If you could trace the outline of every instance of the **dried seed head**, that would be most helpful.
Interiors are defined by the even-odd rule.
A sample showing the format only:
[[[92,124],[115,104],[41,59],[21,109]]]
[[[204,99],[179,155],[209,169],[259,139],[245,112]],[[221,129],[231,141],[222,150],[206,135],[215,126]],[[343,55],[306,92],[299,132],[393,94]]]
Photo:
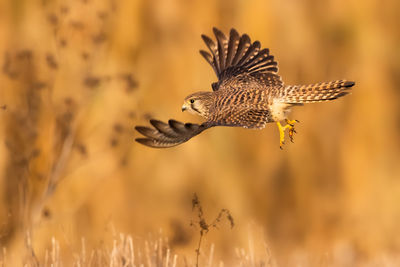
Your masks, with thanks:
[[[98,77],[93,76],[89,76],[84,79],[84,84],[85,86],[90,88],[93,89],[99,86],[101,82],[100,78]]]
[[[126,88],[126,92],[128,92],[128,93],[133,91],[138,87],[138,83],[135,78],[134,80],[133,74],[128,73],[126,74],[122,74],[120,75],[121,79],[125,82],[127,86]]]
[[[118,146],[119,143],[117,138],[111,138],[110,143],[111,146],[114,147]]]
[[[94,35],[92,39],[93,43],[98,44],[100,44],[106,41],[107,39],[107,35],[103,32],[101,32],[99,33],[95,35]]]
[[[88,60],[90,56],[88,52],[82,52],[81,56],[84,61],[87,61]]]
[[[50,24],[54,27],[58,26],[59,21],[57,15],[53,14],[55,13],[50,13],[49,15],[48,13],[47,19]]]
[[[44,207],[42,212],[42,216],[45,218],[49,218],[51,217],[51,213],[48,207]]]
[[[192,201],[192,210],[194,210],[199,204],[199,200],[197,195],[196,192],[193,196]]]
[[[234,220],[232,216],[228,210],[227,217],[227,218],[231,225],[231,228],[233,228],[235,224],[234,225]]]
[[[209,226],[206,222],[205,219],[201,219],[199,222],[199,226],[200,226],[202,230],[208,231],[209,230]]]
[[[50,53],[47,53],[46,58],[47,66],[48,64],[49,68],[54,69],[58,69],[58,64],[55,59],[54,55]]]
[[[65,48],[68,44],[66,40],[65,39],[61,39],[59,43],[60,47]]]
[[[120,134],[122,133],[124,129],[122,125],[120,123],[116,123],[116,125],[115,123],[113,129],[116,133]]]
[[[79,143],[75,145],[76,148],[80,154],[86,156],[87,154],[87,149],[85,145],[81,143]]]
[[[32,60],[33,56],[33,52],[30,50],[23,50],[19,51],[16,55],[16,58],[20,60]]]

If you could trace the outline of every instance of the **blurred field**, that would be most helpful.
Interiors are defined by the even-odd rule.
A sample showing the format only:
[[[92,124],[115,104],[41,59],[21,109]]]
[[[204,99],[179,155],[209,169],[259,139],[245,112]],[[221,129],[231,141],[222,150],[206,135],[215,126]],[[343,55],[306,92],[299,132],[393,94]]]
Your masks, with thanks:
[[[177,266],[194,265],[200,228],[189,224],[198,217],[192,211],[192,194],[198,193],[207,219],[212,220],[222,208],[229,209],[235,221],[233,230],[225,220],[204,237],[200,258],[201,266],[393,266],[399,266],[400,174],[400,22],[398,18],[399,1],[356,0],[304,1],[253,0],[249,1],[115,0],[52,0],[0,1],[0,248],[0,262],[8,266],[29,265],[95,266],[100,265],[123,266],[120,255],[126,255],[124,263],[131,263],[132,253],[147,266],[174,266],[174,254]],[[184,97],[194,91],[211,90],[210,84],[216,79],[212,70],[197,51],[206,48],[199,35],[203,33],[210,35],[214,25],[226,32],[233,27],[269,48],[279,62],[280,72],[286,84],[299,84],[344,79],[357,81],[352,95],[333,102],[308,105],[293,110],[293,118],[300,120],[294,145],[290,143],[280,152],[277,126],[272,124],[262,131],[228,128],[212,129],[181,146],[166,150],[150,149],[133,142],[138,135],[132,128],[138,124],[146,124],[152,118],[198,122],[199,118],[179,111]]]

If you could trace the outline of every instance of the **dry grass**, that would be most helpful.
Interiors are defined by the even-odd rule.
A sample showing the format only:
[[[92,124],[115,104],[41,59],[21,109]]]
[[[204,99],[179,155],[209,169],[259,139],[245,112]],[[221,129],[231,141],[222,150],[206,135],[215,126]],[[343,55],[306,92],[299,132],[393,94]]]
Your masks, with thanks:
[[[231,266],[252,267],[269,267],[282,266],[271,254],[271,249],[264,241],[259,244],[253,240],[253,238],[250,234],[247,248],[236,248],[234,256],[226,261],[215,259],[215,245],[211,244],[209,248],[200,254],[200,259],[195,259],[194,254],[190,255],[184,254],[177,254],[171,248],[167,238],[160,233],[152,237],[150,236],[145,239],[138,240],[131,236],[120,233],[112,238],[110,242],[89,250],[86,246],[86,240],[82,238],[80,248],[67,254],[63,253],[60,248],[60,242],[54,238],[51,239],[49,248],[44,251],[44,255],[36,255],[32,250],[26,255],[22,261],[22,266],[30,267],[33,266],[50,266],[54,267],[61,266],[71,266],[86,267],[96,266],[129,267],[141,266],[152,267],[152,266],[167,267],[183,266],[190,267],[194,266],[215,267]],[[332,253],[327,253],[321,257],[316,257],[300,252],[289,255],[285,265],[290,266],[324,266],[328,267],[339,266],[383,266],[392,267],[400,265],[400,257],[396,254],[391,255],[385,254],[367,261],[355,262],[352,256],[339,248]],[[7,249],[4,247],[0,259],[0,266],[15,266],[14,262],[8,259]],[[254,246],[258,246],[257,250]]]
[[[136,266],[173,266],[175,257],[177,266],[194,266],[198,255],[200,266],[399,266],[400,240],[397,236],[400,213],[400,109],[399,52],[400,42],[398,14],[399,1],[355,0],[306,1],[284,4],[274,0],[228,1],[82,0],[26,1],[0,1],[0,190],[0,262],[6,266],[61,266],[129,265],[135,260]],[[279,150],[277,129],[272,125],[261,132],[238,129],[214,129],[177,148],[166,150],[152,150],[134,143],[134,125],[146,123],[150,117],[194,121],[199,119],[180,112],[181,101],[190,92],[209,89],[215,75],[197,51],[203,48],[200,33],[210,34],[213,25],[227,32],[232,26],[260,41],[279,61],[280,73],[288,84],[310,83],[328,80],[348,79],[357,81],[353,94],[335,102],[310,105],[294,110],[293,117],[301,121],[294,144],[289,144],[283,152]],[[223,206],[235,217],[235,227],[230,229],[228,220],[222,219],[217,229],[201,235],[201,249],[197,250],[199,233],[212,225]],[[196,229],[190,226],[193,215],[191,201],[193,191],[202,196],[203,214]],[[164,233],[149,237],[161,228]]]
[[[214,243],[207,252],[203,253],[199,263],[197,258],[193,263],[192,257],[186,257],[189,255],[180,255],[174,254],[169,245],[167,239],[161,236],[156,239],[148,239],[141,242],[135,242],[133,237],[128,235],[120,234],[115,236],[110,244],[105,244],[101,247],[90,250],[86,249],[86,241],[82,237],[81,248],[79,251],[74,251],[71,255],[67,255],[73,260],[68,260],[68,265],[81,267],[90,266],[132,267],[137,266],[157,266],[164,267],[187,266],[204,266],[208,267],[215,266],[224,266],[224,262],[214,260]],[[24,258],[22,265],[27,267],[36,266],[65,266],[66,262],[61,255],[59,240],[52,238],[50,248],[45,250],[44,255],[36,255],[33,251]],[[236,255],[234,259],[230,261],[229,266],[232,264],[236,266],[271,266],[275,266],[269,253],[269,248],[265,246],[266,252],[263,259],[255,258],[254,251],[250,251],[243,249],[236,249]],[[7,256],[7,251],[4,247],[0,262],[0,266],[9,266]]]

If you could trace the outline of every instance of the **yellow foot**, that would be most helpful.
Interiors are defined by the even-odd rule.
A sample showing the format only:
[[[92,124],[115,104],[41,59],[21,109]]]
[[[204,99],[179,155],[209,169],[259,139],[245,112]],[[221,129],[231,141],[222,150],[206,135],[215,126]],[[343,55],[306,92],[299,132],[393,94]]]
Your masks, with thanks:
[[[294,128],[294,123],[299,122],[298,120],[290,120],[286,119],[286,123],[288,123],[284,126],[281,125],[280,122],[277,122],[277,125],[279,129],[280,137],[280,148],[283,149],[283,146],[285,142],[284,135],[285,135],[284,132],[286,129],[289,129],[289,136],[292,143],[293,141],[293,137],[296,132]]]

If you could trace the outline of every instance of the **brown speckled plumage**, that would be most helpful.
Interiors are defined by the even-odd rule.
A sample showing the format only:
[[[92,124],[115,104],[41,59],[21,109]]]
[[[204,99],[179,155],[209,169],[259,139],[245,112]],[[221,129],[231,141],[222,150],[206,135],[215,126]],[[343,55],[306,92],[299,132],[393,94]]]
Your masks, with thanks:
[[[204,117],[206,121],[200,125],[188,123],[184,124],[171,119],[168,124],[155,120],[150,121],[154,128],[139,126],[135,129],[146,137],[135,140],[147,146],[160,148],[174,146],[185,142],[194,136],[213,126],[237,126],[247,128],[264,128],[267,123],[287,119],[287,114],[291,106],[307,103],[331,100],[346,95],[355,82],[341,80],[308,85],[285,85],[278,73],[277,63],[267,49],[262,49],[259,41],[252,42],[247,34],[240,36],[236,30],[232,29],[228,38],[218,29],[212,28],[217,42],[202,34],[202,38],[211,52],[200,50],[201,54],[212,67],[218,77],[218,81],[212,84],[212,92],[197,92],[186,97],[182,111],[186,110]]]

